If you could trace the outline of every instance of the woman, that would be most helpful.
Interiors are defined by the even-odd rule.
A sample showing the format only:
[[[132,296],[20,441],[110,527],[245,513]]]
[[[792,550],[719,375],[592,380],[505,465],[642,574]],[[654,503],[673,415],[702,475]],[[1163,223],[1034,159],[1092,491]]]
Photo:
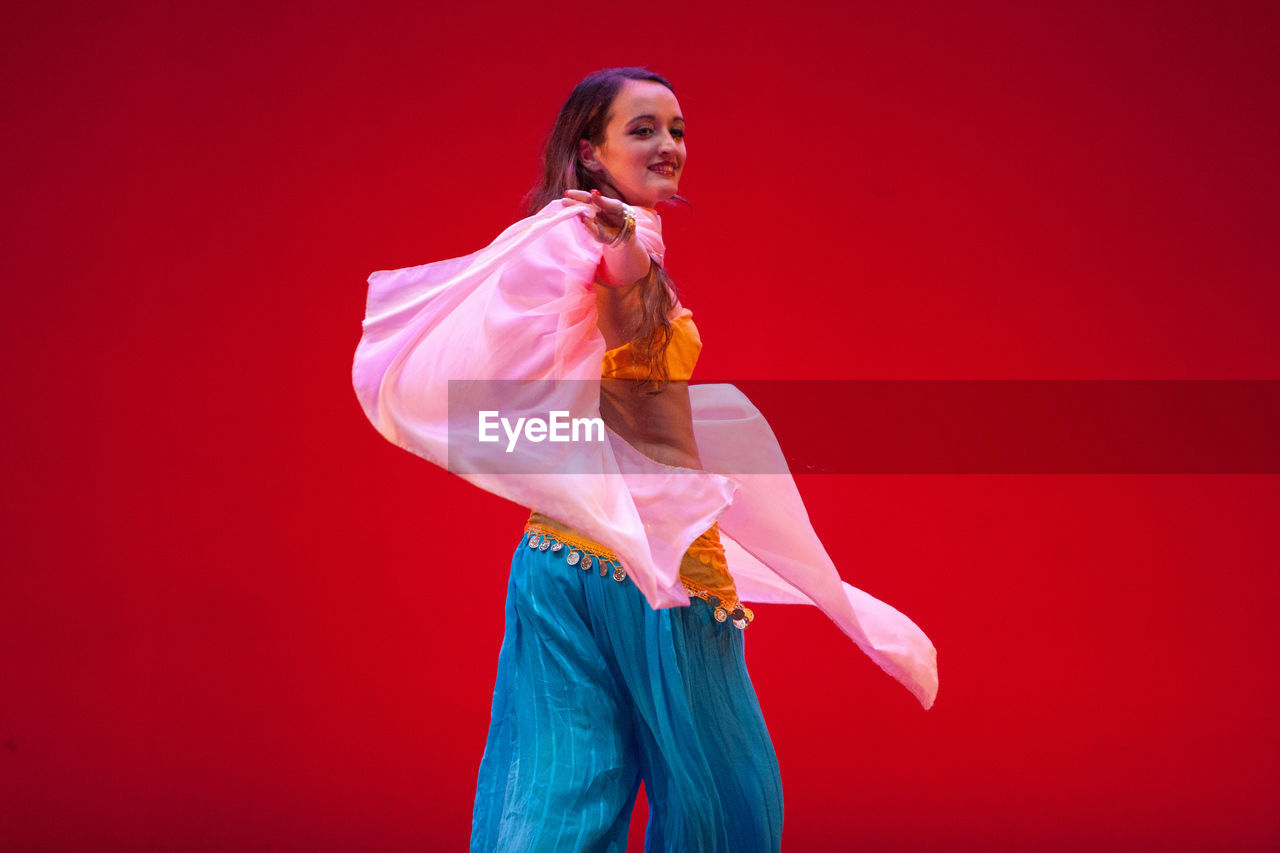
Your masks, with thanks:
[[[491,725],[479,774],[471,840],[473,850],[625,850],[630,812],[641,779],[650,803],[646,850],[778,851],[783,812],[777,760],[743,659],[743,630],[755,616],[743,600],[816,604],[928,708],[937,689],[933,645],[906,616],[841,581],[812,529],[769,427],[735,388],[687,384],[702,344],[662,265],[663,246],[656,206],[675,197],[685,161],[684,118],[670,83],[648,70],[621,67],[591,74],[575,88],[557,118],[544,155],[545,172],[527,217],[471,257],[371,275],[368,312],[352,375],[365,412],[387,438],[533,511],[512,562]],[[560,411],[602,419],[602,440],[555,443],[532,434],[508,428]],[[504,449],[484,434],[485,417],[500,415],[510,440]]]

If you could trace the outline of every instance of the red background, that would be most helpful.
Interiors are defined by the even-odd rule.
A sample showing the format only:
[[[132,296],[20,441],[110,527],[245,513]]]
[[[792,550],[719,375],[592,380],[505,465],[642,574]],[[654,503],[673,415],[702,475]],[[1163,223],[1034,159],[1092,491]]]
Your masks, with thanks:
[[[178,4],[9,4],[1,37],[6,386],[0,638],[0,846],[16,849],[348,850],[464,849],[500,641],[506,569],[524,513],[391,446],[363,418],[349,383],[369,273],[472,252],[515,218],[551,118],[575,81],[603,65],[646,64],[672,78],[689,124],[688,210],[667,215],[668,262],[704,335],[700,378],[1277,378],[1280,104],[1277,17],[1271,4],[1126,3],[784,4]],[[846,579],[909,613],[939,647],[941,694],[927,714],[814,609],[760,606],[747,657],[780,758],[786,797],[785,849],[1270,849],[1280,844],[1276,553],[1276,476],[844,476],[801,478],[813,520]]]

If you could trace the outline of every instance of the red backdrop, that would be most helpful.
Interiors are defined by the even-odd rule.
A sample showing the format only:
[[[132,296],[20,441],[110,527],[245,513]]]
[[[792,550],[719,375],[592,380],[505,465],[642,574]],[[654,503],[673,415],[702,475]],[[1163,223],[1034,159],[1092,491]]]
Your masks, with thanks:
[[[0,623],[0,846],[17,849],[349,850],[464,849],[499,649],[506,570],[524,513],[391,446],[363,418],[349,383],[369,272],[469,253],[514,219],[554,112],[579,76],[605,65],[646,64],[673,79],[690,126],[685,193],[695,208],[667,216],[668,262],[704,334],[700,378],[1277,378],[1280,97],[1276,16],[1269,4],[1126,3],[722,4],[183,4],[9,4],[1,36],[6,399]],[[846,579],[909,613],[938,645],[942,690],[927,713],[812,608],[761,606],[748,635],[748,661],[780,757],[786,800],[785,849],[1271,849],[1278,844],[1277,476],[830,475],[799,480],[814,521]]]

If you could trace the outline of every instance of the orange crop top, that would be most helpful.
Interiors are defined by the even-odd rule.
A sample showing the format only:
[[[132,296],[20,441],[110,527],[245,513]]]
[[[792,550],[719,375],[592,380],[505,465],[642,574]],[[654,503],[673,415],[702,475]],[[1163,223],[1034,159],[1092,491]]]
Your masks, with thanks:
[[[665,357],[669,379],[673,381],[690,381],[702,346],[700,336],[689,309],[683,308],[672,320],[672,338],[665,352]],[[635,350],[641,339],[636,339],[606,351],[603,358],[602,378],[643,380],[648,378],[648,368],[638,357]]]

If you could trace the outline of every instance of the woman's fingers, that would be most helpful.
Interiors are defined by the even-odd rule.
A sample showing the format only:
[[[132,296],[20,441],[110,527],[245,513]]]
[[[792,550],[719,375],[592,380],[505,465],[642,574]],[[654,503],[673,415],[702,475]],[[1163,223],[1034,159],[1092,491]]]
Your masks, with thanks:
[[[596,202],[596,197],[585,191],[579,190],[565,190],[565,197],[571,201],[584,204],[589,206],[580,212],[584,220],[594,220],[598,214],[602,209]]]
[[[602,210],[607,210],[604,201],[605,197],[597,193],[573,189],[565,190],[565,196],[574,201],[591,205],[596,208]]]
[[[601,195],[579,190],[565,190],[565,197],[570,201],[583,203],[589,206],[580,211],[579,216],[600,242],[609,243],[616,235],[617,227],[608,221],[613,211],[606,205],[617,200],[609,199]],[[621,202],[617,202],[619,212],[622,207]]]
[[[621,201],[605,196],[597,190],[590,190],[590,195],[593,202],[601,211],[611,216],[616,216],[620,215],[624,206]]]
[[[624,204],[620,201],[604,195],[595,190],[589,191],[570,189],[565,191],[565,196],[575,201],[590,204],[598,210],[612,218],[620,217]]]

